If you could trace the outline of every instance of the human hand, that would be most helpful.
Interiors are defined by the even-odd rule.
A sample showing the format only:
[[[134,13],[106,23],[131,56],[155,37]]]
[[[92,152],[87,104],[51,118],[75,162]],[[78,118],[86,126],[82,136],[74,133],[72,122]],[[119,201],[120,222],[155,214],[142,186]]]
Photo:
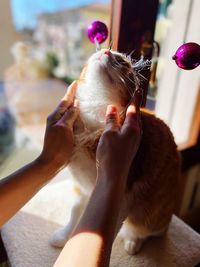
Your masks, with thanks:
[[[109,177],[116,177],[118,182],[123,181],[126,185],[126,180],[132,162],[136,154],[140,144],[141,139],[140,118],[140,113],[139,109],[142,101],[142,89],[140,89],[135,93],[132,104],[128,108],[126,113],[126,117],[124,123],[120,125],[119,115],[116,107],[111,105],[107,107],[106,117],[107,117],[106,123],[106,127],[100,139],[97,149],[96,159],[97,163],[97,172],[102,174],[109,179]]]
[[[75,90],[77,85],[77,81],[74,81],[69,87],[65,95],[53,113],[48,116],[43,149],[41,154],[36,161],[42,164],[50,164],[58,170],[64,167],[69,163],[71,154],[73,149],[74,143],[73,125],[79,114],[79,103],[75,99]]]

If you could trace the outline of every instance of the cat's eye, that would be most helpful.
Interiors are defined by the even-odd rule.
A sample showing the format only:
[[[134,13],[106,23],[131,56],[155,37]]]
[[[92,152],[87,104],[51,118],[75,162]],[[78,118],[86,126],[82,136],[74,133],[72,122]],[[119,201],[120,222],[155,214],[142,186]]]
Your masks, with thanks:
[[[130,66],[131,65],[120,56],[116,56],[115,58],[116,62],[122,66],[122,67],[126,67],[129,68]]]

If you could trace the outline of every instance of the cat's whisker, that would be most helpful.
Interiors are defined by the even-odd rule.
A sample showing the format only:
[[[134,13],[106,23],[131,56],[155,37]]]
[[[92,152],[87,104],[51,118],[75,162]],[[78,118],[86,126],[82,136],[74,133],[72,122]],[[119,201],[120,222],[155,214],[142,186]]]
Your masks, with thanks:
[[[140,73],[138,73],[138,77],[139,75],[141,79],[146,80],[148,79]]]
[[[130,58],[131,58],[133,54],[135,51],[135,49],[133,50],[129,53],[127,57]]]
[[[123,71],[118,70],[122,76],[126,79],[128,79],[131,83],[135,83],[135,80],[133,80],[127,75],[122,72]]]
[[[130,80],[128,81],[135,85],[136,84],[137,84],[136,80],[133,80],[127,75],[118,68],[114,67],[116,66],[111,65],[114,70],[117,71],[124,81],[126,83],[125,81],[128,80]],[[129,87],[127,87],[128,93],[129,91],[129,93],[131,97],[133,93],[132,90],[131,91]]]

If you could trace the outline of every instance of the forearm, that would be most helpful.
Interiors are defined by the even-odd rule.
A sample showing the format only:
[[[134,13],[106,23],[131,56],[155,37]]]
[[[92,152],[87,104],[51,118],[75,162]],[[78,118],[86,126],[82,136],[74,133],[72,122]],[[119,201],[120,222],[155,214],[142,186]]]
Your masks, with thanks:
[[[123,185],[119,183],[120,184],[113,183],[114,178],[102,176],[97,178],[97,184],[91,197],[88,205],[81,220],[74,233],[74,235],[81,232],[91,232],[96,233],[102,237],[103,244],[102,245],[102,252],[105,254],[109,253],[109,248],[111,248],[114,237],[117,220],[119,214],[119,210],[123,195],[124,190],[123,189]]]
[[[123,195],[123,185],[112,183],[112,177],[98,177],[96,186],[92,194],[87,207],[74,233],[72,238],[68,241],[60,255],[54,267],[73,266],[71,267],[85,266],[90,267],[109,266],[110,254],[115,233],[116,225],[119,212],[120,203],[121,203]]]
[[[45,185],[48,181],[56,175],[56,172],[54,167],[50,165],[45,164],[41,164],[37,159],[29,164],[10,175],[0,181],[0,227],[18,211],[22,207]]]

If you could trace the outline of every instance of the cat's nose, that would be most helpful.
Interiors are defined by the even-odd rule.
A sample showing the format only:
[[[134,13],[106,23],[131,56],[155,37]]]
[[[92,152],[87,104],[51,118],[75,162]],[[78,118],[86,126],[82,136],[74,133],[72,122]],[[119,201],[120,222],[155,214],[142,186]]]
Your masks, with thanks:
[[[110,51],[108,50],[104,52],[104,54],[109,55],[110,55]]]

